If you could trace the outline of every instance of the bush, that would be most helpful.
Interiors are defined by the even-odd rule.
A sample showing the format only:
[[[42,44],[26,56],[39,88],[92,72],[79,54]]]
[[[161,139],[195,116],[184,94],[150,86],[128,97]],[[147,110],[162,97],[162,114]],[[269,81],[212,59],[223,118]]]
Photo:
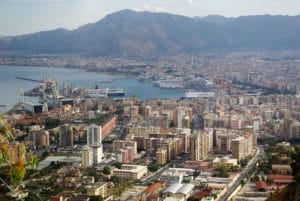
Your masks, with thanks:
[[[150,164],[148,166],[148,170],[151,172],[156,172],[158,169],[158,165],[155,163]]]
[[[108,175],[111,174],[111,171],[109,167],[107,166],[106,165],[103,169],[102,173],[103,171],[103,175],[104,174]]]

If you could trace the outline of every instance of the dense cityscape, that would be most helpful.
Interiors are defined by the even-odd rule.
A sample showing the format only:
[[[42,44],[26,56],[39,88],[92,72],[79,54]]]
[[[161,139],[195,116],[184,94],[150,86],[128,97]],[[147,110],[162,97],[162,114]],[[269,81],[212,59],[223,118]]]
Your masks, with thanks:
[[[300,7],[299,0],[253,0],[249,1],[233,0],[113,0],[0,0],[0,201],[300,201]]]
[[[144,82],[150,82],[160,87],[181,89],[187,93],[180,99],[154,99],[142,100],[138,97],[122,98],[125,92],[106,89],[93,89],[75,88],[65,85],[61,89],[57,88],[55,81],[43,80],[31,92],[21,93],[19,103],[1,117],[1,159],[1,200],[77,200],[145,200],[149,201],[198,200],[204,201],[225,200],[275,200],[274,197],[289,196],[288,200],[296,199],[299,194],[298,177],[299,147],[295,147],[300,137],[300,84],[299,60],[270,56],[270,53],[212,53],[200,55],[172,55],[149,60],[143,62],[121,59],[96,59],[72,58],[70,64],[65,57],[60,59],[47,58],[21,60],[19,65],[61,66],[65,67],[72,66],[91,71],[116,73],[128,76],[134,76]],[[25,101],[25,95],[39,95],[42,101],[38,102]],[[2,57],[1,64],[18,64],[18,60]]]

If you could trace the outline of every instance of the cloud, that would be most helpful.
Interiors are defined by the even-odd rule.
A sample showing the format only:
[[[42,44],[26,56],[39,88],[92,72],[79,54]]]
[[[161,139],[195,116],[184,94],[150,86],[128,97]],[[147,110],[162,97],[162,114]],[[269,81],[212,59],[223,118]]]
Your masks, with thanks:
[[[170,10],[162,6],[156,6],[149,4],[145,3],[135,8],[134,10],[140,11],[144,11],[147,10],[145,11],[158,12],[170,12]]]
[[[194,4],[194,0],[187,0],[190,5],[193,5]]]

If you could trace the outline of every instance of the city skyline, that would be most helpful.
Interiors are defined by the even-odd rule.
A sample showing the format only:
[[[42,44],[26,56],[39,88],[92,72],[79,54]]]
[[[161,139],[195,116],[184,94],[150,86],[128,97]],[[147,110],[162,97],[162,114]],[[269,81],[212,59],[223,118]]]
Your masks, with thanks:
[[[295,0],[278,1],[272,0],[266,0],[262,2],[258,0],[249,1],[231,0],[214,0],[210,1],[204,0],[179,0],[151,1],[145,0],[139,1],[135,0],[107,2],[100,0],[88,0],[90,1],[76,0],[72,1],[68,0],[0,0],[0,35],[5,36],[11,36],[49,30],[60,28],[75,29],[85,24],[97,22],[108,14],[125,9],[130,9],[138,11],[164,12],[192,17],[196,16],[219,15],[230,17],[235,17],[249,15],[262,15],[266,14],[275,15],[299,15],[300,4]]]

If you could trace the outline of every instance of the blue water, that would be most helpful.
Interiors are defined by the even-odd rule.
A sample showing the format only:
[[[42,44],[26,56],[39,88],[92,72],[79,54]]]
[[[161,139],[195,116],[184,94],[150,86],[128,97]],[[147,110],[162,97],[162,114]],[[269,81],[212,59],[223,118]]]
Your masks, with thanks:
[[[17,103],[20,99],[20,87],[23,91],[27,91],[37,86],[39,83],[16,79],[15,76],[30,78],[39,80],[46,78],[54,79],[58,84],[58,88],[61,88],[64,81],[65,81],[70,85],[74,87],[86,88],[93,88],[97,85],[110,87],[114,88],[118,87],[124,89],[126,93],[126,97],[137,96],[142,99],[159,98],[179,98],[184,93],[173,89],[164,89],[154,86],[150,83],[141,82],[133,78],[123,78],[116,76],[99,73],[83,71],[83,70],[48,67],[15,66],[0,66],[0,104],[7,106],[4,108],[0,108],[0,114],[4,113]],[[109,83],[102,83],[106,81],[112,81]],[[30,98],[25,97],[25,100]]]

